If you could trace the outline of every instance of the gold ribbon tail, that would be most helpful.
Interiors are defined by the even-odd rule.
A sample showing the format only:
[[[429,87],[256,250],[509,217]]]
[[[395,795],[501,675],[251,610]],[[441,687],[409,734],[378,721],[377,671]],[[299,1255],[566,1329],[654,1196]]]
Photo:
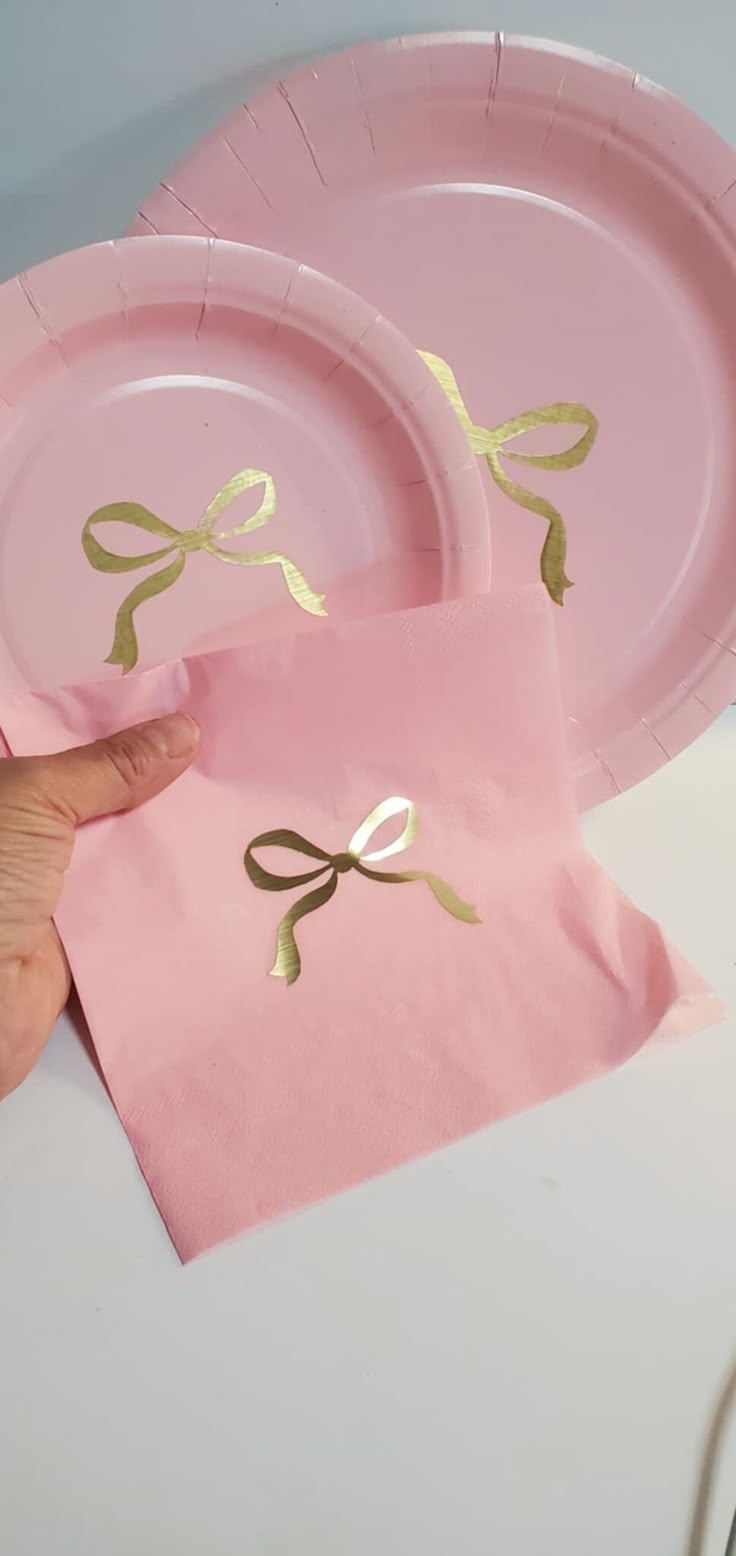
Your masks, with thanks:
[[[508,498],[524,509],[546,519],[548,528],[540,555],[540,575],[550,597],[557,605],[562,605],[565,591],[573,586],[573,581],[567,577],[565,567],[567,552],[566,526],[560,512],[544,498],[531,493],[508,477],[502,469],[497,457],[489,454],[487,458],[488,467],[495,482]]]
[[[169,566],[150,576],[133,588],[120,605],[116,615],[113,645],[110,653],[104,662],[121,666],[125,675],[138,663],[139,647],[133,617],[135,610],[146,601],[164,592],[175,584],[183,571],[186,561],[185,553],[181,552]]]
[[[540,573],[546,589],[555,603],[562,605],[565,591],[573,585],[565,573],[566,550],[566,527],[561,513],[545,498],[527,490],[508,476],[501,463],[501,458],[545,470],[567,470],[580,465],[588,456],[598,432],[598,420],[587,407],[577,402],[557,402],[528,411],[494,428],[488,429],[474,423],[465,405],[453,372],[448,363],[434,354],[420,351],[419,354],[431,369],[447,396],[465,432],[472,451],[485,457],[489,471],[496,485],[515,504],[546,519],[548,528],[540,557]],[[569,448],[547,455],[529,455],[509,449],[506,445],[519,436],[550,425],[583,427],[583,433]]]
[[[105,662],[120,665],[125,673],[134,668],[138,660],[139,648],[132,614],[144,601],[163,592],[176,582],[184,568],[186,557],[186,540],[180,532],[140,504],[121,502],[107,505],[97,510],[88,517],[82,531],[82,547],[89,563],[97,571],[106,574],[131,572],[164,560],[175,552],[174,560],[158,573],[144,580],[130,591],[118,610],[116,617],[113,646]],[[111,523],[127,526],[165,540],[167,544],[153,551],[131,555],[121,555],[110,551],[98,541],[94,532],[95,527]]]
[[[429,872],[417,871],[391,872],[372,871],[359,862],[353,866],[358,873],[370,879],[391,884],[396,884],[421,880],[427,884],[440,905],[455,918],[467,923],[481,923],[480,919],[475,908],[460,898],[442,878]]]
[[[301,969],[301,959],[293,930],[300,919],[326,903],[333,896],[337,883],[337,875],[330,855],[292,829],[275,829],[258,835],[249,845],[244,856],[245,869],[253,885],[262,890],[273,891],[287,891],[320,879],[330,868],[331,874],[325,884],[298,901],[281,919],[277,933],[277,953],[269,976],[284,977],[289,985],[298,979]],[[299,874],[282,876],[267,870],[255,857],[255,850],[264,847],[283,848],[320,861],[317,869]]]
[[[573,585],[565,571],[567,545],[565,524],[561,514],[545,497],[531,492],[513,480],[503,469],[500,458],[545,470],[568,470],[580,465],[586,458],[594,443],[598,428],[597,419],[586,407],[577,403],[559,402],[529,411],[486,433],[483,449],[491,476],[503,494],[519,506],[545,519],[548,527],[540,558],[540,574],[548,593],[555,603],[562,606],[565,591]],[[586,430],[569,448],[549,455],[523,454],[508,448],[507,443],[524,433],[550,426],[583,426]]]
[[[311,589],[304,574],[292,560],[284,555],[274,553],[273,560],[280,566],[288,592],[298,606],[306,612],[319,616],[327,616],[324,606],[326,595],[317,593]]]
[[[239,554],[220,547],[210,546],[210,552],[220,560],[237,565],[262,565],[275,564],[280,567],[288,592],[297,605],[304,611],[317,616],[327,616],[324,606],[325,594],[319,594],[312,590],[303,572],[290,558],[283,554],[275,552],[270,552]]]
[[[277,932],[277,953],[274,963],[269,972],[269,976],[285,978],[288,986],[294,983],[301,973],[301,959],[295,936],[295,927],[299,920],[328,902],[336,891],[338,876],[334,870],[324,885],[305,895],[284,915],[279,924]]]

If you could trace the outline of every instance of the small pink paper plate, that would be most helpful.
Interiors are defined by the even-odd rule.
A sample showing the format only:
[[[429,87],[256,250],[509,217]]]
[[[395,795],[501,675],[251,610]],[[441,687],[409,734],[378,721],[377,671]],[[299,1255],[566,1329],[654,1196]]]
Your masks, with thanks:
[[[0,677],[6,687],[42,688],[99,674],[108,660],[112,674],[251,637],[318,626],[321,619],[388,609],[487,588],[489,568],[488,521],[479,470],[446,397],[415,351],[375,310],[343,287],[286,258],[198,236],[104,243],[52,260],[0,287]]]
[[[645,777],[702,731],[736,693],[736,154],[688,110],[652,83],[617,65],[551,42],[478,33],[411,37],[359,47],[296,71],[234,114],[184,161],[146,203],[133,230],[209,232],[270,247],[327,271],[365,296],[435,360],[482,464],[492,523],[495,580],[509,584],[535,576],[551,513],[557,513],[542,566],[551,592],[565,604],[556,614],[563,685],[580,805],[597,802]]]

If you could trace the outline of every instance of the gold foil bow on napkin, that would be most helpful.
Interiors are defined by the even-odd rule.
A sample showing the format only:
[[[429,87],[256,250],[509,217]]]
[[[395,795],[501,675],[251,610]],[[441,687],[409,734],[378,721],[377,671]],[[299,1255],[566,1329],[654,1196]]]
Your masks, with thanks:
[[[150,575],[130,591],[118,609],[112,649],[105,662],[122,666],[125,673],[137,664],[139,650],[133,615],[140,605],[173,586],[182,574],[189,554],[202,551],[220,561],[239,566],[279,565],[289,593],[299,607],[310,614],[325,616],[324,596],[313,591],[298,566],[288,557],[278,552],[240,553],[216,543],[246,534],[266,524],[273,516],[276,506],[275,484],[269,473],[256,469],[244,469],[232,477],[217,493],[205,510],[196,527],[181,531],[162,520],[142,505],[131,502],[112,503],[98,509],[87,518],[82,533],[82,545],[88,561],[97,571],[105,573],[124,573],[151,566],[173,555],[174,560],[161,570]],[[158,549],[130,556],[117,554],[104,548],[94,534],[95,527],[110,523],[124,524],[161,538],[168,543]],[[223,511],[246,490],[262,484],[265,491],[256,513],[232,529],[213,532],[215,523]]]
[[[244,857],[245,868],[253,885],[264,891],[278,892],[295,889],[327,876],[323,884],[300,899],[282,918],[277,931],[277,954],[269,976],[285,978],[289,985],[300,976],[301,960],[294,931],[300,919],[327,903],[336,891],[339,876],[351,870],[370,880],[390,884],[425,881],[442,907],[455,918],[467,923],[480,923],[475,907],[461,900],[449,885],[436,875],[422,871],[386,872],[366,867],[408,848],[416,837],[418,822],[415,805],[406,798],[394,796],[384,800],[375,807],[356,830],[344,852],[331,854],[290,829],[278,829],[260,834],[249,844]],[[255,858],[255,850],[266,847],[285,848],[320,862],[318,868],[301,874],[281,876],[267,870]],[[401,835],[385,847],[365,853],[366,846],[384,822],[404,812],[407,816]]]
[[[567,544],[565,524],[561,514],[547,499],[531,492],[512,480],[501,465],[501,458],[541,469],[564,470],[579,466],[587,457],[597,436],[598,422],[593,413],[582,404],[573,402],[556,402],[521,414],[490,430],[474,424],[466,408],[453,372],[448,363],[434,354],[420,351],[419,354],[435,375],[453,407],[465,431],[472,451],[484,455],[493,480],[505,495],[518,505],[546,519],[548,527],[540,559],[541,577],[550,596],[558,604],[562,604],[565,590],[572,585],[565,572]],[[530,455],[511,450],[506,445],[520,435],[551,425],[585,427],[583,435],[568,448],[557,453]]]

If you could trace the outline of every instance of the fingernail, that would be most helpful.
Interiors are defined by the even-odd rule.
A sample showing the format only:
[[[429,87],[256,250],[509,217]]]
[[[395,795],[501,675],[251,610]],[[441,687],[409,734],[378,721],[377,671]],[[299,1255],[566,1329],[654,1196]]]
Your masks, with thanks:
[[[195,750],[200,740],[200,729],[196,721],[187,714],[177,713],[148,722],[144,727],[149,737],[164,755],[170,758],[179,758],[189,754]]]

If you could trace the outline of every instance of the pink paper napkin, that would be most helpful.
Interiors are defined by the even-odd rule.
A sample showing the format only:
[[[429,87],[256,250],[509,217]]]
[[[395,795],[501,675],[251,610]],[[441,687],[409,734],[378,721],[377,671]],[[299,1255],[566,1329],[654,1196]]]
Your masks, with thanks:
[[[310,635],[191,658],[133,678],[4,702],[0,719],[13,752],[36,753],[87,740],[120,726],[182,707],[201,721],[204,742],[196,765],[173,788],[137,812],[96,823],[80,831],[58,921],[103,1070],[140,1165],[182,1258],[444,1144],[619,1064],[653,1036],[689,1029],[713,1019],[721,1009],[698,976],[670,950],[657,926],[629,904],[586,853],[579,833],[565,751],[550,611],[543,591],[535,589],[357,621]]]

